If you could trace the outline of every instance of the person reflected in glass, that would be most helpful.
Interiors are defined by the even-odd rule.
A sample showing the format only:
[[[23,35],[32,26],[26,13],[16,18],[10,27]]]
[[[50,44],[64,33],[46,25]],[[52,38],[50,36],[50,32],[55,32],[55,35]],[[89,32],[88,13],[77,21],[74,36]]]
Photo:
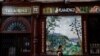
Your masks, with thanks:
[[[63,56],[62,50],[62,46],[60,44],[57,51],[57,56]]]

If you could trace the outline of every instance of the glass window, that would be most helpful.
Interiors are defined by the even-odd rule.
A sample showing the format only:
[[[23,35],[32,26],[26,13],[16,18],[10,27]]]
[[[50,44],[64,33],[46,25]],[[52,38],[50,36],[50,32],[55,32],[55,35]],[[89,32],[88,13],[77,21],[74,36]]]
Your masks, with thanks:
[[[47,32],[46,37],[46,53],[49,55],[57,55],[58,50],[59,52],[59,48],[60,44],[62,47],[62,51],[63,55],[82,55],[82,27],[81,20],[81,16],[47,16],[46,21],[46,32],[47,30],[46,34]]]

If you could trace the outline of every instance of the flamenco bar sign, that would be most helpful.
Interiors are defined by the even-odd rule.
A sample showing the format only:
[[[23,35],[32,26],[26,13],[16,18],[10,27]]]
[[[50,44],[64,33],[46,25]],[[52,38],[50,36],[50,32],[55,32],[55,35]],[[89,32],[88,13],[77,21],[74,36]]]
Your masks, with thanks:
[[[70,8],[65,8],[53,7],[47,7],[43,9],[43,14],[51,14],[64,13],[100,13],[100,6],[84,6],[80,7],[76,7]]]
[[[75,12],[75,8],[56,8],[56,11],[54,11],[59,13],[62,12],[60,13],[65,12]]]
[[[58,13],[75,13],[75,8],[61,8],[55,7],[57,8],[51,7],[47,7],[43,9],[43,13],[46,14],[52,14],[55,13],[53,14]]]
[[[18,7],[8,6],[4,6],[2,9],[2,14],[5,15],[28,15],[32,14],[32,10],[31,7]]]

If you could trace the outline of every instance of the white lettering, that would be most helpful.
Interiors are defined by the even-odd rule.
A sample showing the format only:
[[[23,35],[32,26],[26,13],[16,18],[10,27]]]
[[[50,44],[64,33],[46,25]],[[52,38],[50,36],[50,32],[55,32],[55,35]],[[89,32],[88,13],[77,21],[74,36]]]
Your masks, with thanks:
[[[2,13],[5,14],[9,14],[7,15],[12,14],[14,15],[19,14],[31,14],[32,12],[31,13],[31,8],[29,7],[13,7],[5,6],[4,8],[3,6]]]
[[[74,8],[60,8],[59,7],[58,12],[75,12]]]

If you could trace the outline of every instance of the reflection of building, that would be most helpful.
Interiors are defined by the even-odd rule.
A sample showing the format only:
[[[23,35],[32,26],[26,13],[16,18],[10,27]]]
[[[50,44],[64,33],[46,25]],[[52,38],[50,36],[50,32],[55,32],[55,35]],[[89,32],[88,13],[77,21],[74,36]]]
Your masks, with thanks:
[[[50,56],[55,55],[58,53],[56,52],[59,45],[62,45],[63,49],[63,54],[66,55],[86,55],[84,56],[91,55],[89,56],[96,55],[100,55],[100,40],[99,36],[100,30],[99,25],[100,27],[100,17],[99,12],[100,4],[99,0],[0,0],[0,39],[0,56]]]

